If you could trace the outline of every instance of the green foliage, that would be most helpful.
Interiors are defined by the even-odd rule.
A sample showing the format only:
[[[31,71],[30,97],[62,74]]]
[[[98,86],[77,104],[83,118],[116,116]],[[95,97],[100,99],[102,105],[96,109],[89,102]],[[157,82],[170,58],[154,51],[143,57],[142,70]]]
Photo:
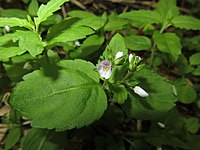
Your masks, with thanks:
[[[155,32],[153,36],[155,41],[155,43],[160,51],[171,54],[175,61],[176,60],[177,60],[179,55],[181,54],[181,48],[182,48],[179,37],[176,34],[172,33],[168,33],[160,34],[159,32]]]
[[[22,141],[22,150],[28,150],[26,149],[33,150],[45,150],[43,149],[54,150],[63,149],[65,144],[65,142],[61,140],[66,137],[64,133],[56,133],[52,131],[48,130],[40,129],[36,128],[32,128],[25,137]]]
[[[74,10],[73,1],[66,5],[62,5],[70,0],[22,0],[19,6],[9,7],[12,3],[8,3],[8,9],[2,7],[0,14],[0,91],[1,107],[5,107],[7,100],[11,107],[10,113],[2,115],[0,122],[9,126],[8,133],[5,137],[3,148],[8,149],[54,150],[61,149],[122,149],[139,150],[144,149],[148,150],[185,149],[197,150],[199,146],[199,140],[200,88],[199,80],[200,72],[200,55],[199,51],[200,43],[199,32],[194,30],[200,30],[200,22],[197,11],[192,8],[188,14],[184,6],[189,3],[193,7],[197,8],[197,0],[189,1],[182,3],[183,7],[179,10],[180,1],[172,0],[160,0],[154,10],[146,9],[132,10],[132,6],[127,9],[116,8],[117,12],[108,9],[114,4],[110,2],[107,9],[107,3],[100,3],[93,5],[88,4],[89,11],[98,10],[94,13],[83,10]],[[28,134],[23,134],[29,129]],[[134,5],[135,8],[142,5]],[[104,14],[100,9],[103,8]]]
[[[36,33],[29,31],[21,31],[19,30],[18,32],[17,30],[13,36],[13,41],[15,42],[19,40],[19,48],[25,51],[27,51],[34,57],[39,54],[41,54],[44,49],[42,41],[40,36]]]
[[[100,118],[107,106],[106,97],[103,91],[98,84],[99,81],[97,73],[93,71],[94,67],[93,65],[87,62],[81,60],[77,60],[73,61],[61,61],[58,68],[59,78],[52,81],[51,77],[46,77],[42,71],[35,71],[29,74],[24,77],[24,81],[17,85],[12,94],[10,101],[11,106],[12,106],[24,115],[32,120],[32,125],[36,127],[46,128],[51,129],[55,128],[60,131],[77,127],[81,127],[89,124]],[[30,92],[22,93],[26,88]],[[66,69],[59,70],[59,68],[64,68]],[[38,82],[40,83],[38,86]]]

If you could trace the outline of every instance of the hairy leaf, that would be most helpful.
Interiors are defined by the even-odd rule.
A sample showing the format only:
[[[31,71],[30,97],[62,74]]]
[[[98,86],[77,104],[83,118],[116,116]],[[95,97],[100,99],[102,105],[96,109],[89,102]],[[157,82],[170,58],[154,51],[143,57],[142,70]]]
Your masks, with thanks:
[[[64,61],[61,61],[58,65],[59,76],[54,80],[49,77],[44,75],[43,71],[39,70],[33,72],[25,76],[23,81],[16,86],[14,90],[10,99],[10,103],[12,107],[22,113],[26,117],[31,119],[33,127],[47,128],[51,129],[55,128],[60,131],[63,130],[82,127],[90,124],[101,117],[103,113],[107,106],[106,96],[103,90],[99,85],[99,80],[98,73],[94,71],[94,67],[91,63],[81,60],[68,60]]]

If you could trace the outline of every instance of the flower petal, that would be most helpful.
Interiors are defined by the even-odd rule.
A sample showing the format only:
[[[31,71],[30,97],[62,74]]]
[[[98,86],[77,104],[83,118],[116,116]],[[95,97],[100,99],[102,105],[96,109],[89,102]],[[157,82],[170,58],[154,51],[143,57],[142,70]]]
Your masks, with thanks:
[[[119,53],[118,51],[115,57],[115,60],[121,58],[123,56],[123,52],[119,51]]]
[[[135,86],[133,90],[134,90],[135,93],[142,97],[147,97],[149,94],[144,90],[140,87],[139,86]]]

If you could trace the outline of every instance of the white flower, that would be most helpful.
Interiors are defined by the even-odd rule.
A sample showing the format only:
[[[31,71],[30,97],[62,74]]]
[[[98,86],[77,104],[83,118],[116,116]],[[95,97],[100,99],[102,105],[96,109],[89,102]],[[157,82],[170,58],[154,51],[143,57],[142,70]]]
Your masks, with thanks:
[[[111,64],[108,60],[104,60],[98,65],[97,69],[101,77],[102,77],[106,79],[110,78],[112,72],[111,68]]]
[[[81,45],[79,41],[75,41],[75,46],[79,46],[78,47]]]
[[[158,126],[161,128],[165,128],[165,124],[164,124],[161,122],[157,122]]]
[[[133,54],[130,54],[129,57],[129,63],[130,63],[133,57]]]
[[[121,58],[123,56],[123,52],[120,51],[116,53],[115,60]]]
[[[8,26],[4,26],[4,28],[6,32],[10,32],[10,27]]]
[[[149,94],[144,90],[140,87],[139,86],[135,86],[133,90],[134,90],[135,93],[142,97],[147,97]]]

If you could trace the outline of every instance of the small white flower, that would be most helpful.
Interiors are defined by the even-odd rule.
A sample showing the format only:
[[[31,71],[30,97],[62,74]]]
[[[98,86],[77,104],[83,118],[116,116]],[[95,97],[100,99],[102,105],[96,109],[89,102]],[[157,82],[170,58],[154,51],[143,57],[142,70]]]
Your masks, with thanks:
[[[130,63],[133,57],[133,54],[130,54],[129,57],[129,63]]]
[[[165,124],[164,124],[161,122],[157,122],[158,126],[161,128],[165,128]]]
[[[123,56],[123,52],[120,51],[116,53],[115,60],[121,58]]]
[[[81,45],[79,41],[75,41],[75,46],[79,46],[78,47]]]
[[[111,68],[111,64],[108,60],[104,60],[98,65],[97,69],[101,77],[106,78],[104,79],[109,79],[111,75],[112,71]]]
[[[138,61],[136,62],[139,62],[143,59],[141,57],[137,56],[134,58]]]
[[[147,97],[149,95],[145,90],[138,86],[135,86],[133,90],[134,90],[135,93],[142,97]]]
[[[10,27],[8,26],[4,26],[4,28],[6,32],[10,32]]]

